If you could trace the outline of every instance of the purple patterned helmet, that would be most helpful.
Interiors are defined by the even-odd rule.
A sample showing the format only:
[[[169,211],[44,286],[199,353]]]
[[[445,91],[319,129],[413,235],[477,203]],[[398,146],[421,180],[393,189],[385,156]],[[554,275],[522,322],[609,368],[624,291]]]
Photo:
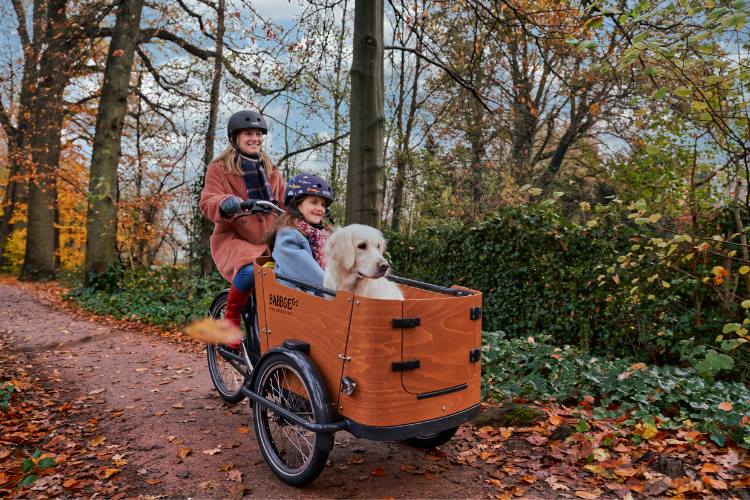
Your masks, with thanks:
[[[311,195],[320,197],[326,200],[328,207],[334,202],[334,195],[333,190],[329,183],[321,177],[310,173],[302,173],[290,179],[287,184],[284,199],[284,205],[289,206],[297,205],[294,203],[305,196]]]

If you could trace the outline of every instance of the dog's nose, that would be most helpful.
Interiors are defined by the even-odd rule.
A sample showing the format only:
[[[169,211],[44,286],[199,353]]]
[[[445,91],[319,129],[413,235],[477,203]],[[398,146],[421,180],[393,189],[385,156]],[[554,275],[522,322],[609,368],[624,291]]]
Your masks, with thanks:
[[[389,269],[389,265],[387,262],[383,262],[379,264],[378,268],[379,272],[385,274],[388,270]]]

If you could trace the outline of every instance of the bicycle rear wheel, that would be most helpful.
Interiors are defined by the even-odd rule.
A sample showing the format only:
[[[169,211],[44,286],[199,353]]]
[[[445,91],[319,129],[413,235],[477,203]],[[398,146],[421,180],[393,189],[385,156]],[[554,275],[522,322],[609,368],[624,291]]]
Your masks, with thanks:
[[[240,392],[249,373],[248,366],[244,361],[241,350],[232,350],[223,345],[207,345],[207,357],[210,377],[221,398],[230,403],[237,403],[243,400],[245,396]],[[212,319],[223,319],[228,297],[228,292],[223,290],[214,300],[209,310],[209,314]]]

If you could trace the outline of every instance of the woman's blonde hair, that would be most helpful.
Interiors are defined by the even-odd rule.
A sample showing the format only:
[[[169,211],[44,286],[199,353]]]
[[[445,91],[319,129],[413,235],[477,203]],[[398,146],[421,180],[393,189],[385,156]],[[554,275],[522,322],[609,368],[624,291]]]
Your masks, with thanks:
[[[241,162],[239,153],[229,144],[223,152],[213,159],[211,163],[220,161],[227,172],[236,175],[243,175],[243,172],[241,168]],[[260,160],[266,172],[269,172],[276,169],[269,156],[264,151],[260,151]]]

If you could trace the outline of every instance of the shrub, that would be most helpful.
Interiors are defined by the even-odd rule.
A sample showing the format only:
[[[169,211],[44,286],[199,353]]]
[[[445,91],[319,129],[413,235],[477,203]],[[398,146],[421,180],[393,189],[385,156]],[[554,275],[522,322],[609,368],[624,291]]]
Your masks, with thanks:
[[[712,249],[686,235],[665,233],[647,222],[658,219],[642,217],[641,209],[628,210],[615,203],[582,213],[578,223],[561,215],[551,203],[502,208],[481,223],[468,228],[452,221],[409,235],[390,234],[389,250],[396,274],[443,285],[458,284],[483,291],[484,297],[483,327],[487,330],[504,330],[510,338],[541,334],[548,335],[556,346],[573,345],[595,354],[627,357],[658,364],[701,365],[707,379],[732,373],[744,379],[748,373],[747,348],[739,349],[747,332],[743,325],[750,301],[728,300],[722,290],[729,282],[718,285],[717,265],[725,263],[717,242]],[[724,338],[716,339],[731,321],[730,331],[724,331]]]
[[[124,271],[117,280],[106,280],[106,287],[98,289],[93,287],[81,287],[72,289],[67,297],[74,300],[95,313],[110,315],[119,319],[137,319],[154,325],[179,326],[197,317],[205,316],[213,298],[218,292],[227,287],[226,282],[218,275],[207,278],[197,278],[191,275],[187,268],[164,266],[152,269],[129,269]]]
[[[750,429],[742,421],[750,412],[750,391],[745,385],[735,382],[707,381],[691,368],[649,366],[626,359],[609,360],[597,358],[572,347],[557,347],[550,344],[547,337],[519,339],[508,339],[503,332],[485,332],[483,352],[483,391],[485,396],[502,400],[518,396],[536,400],[549,400],[571,405],[588,396],[594,397],[594,416],[598,418],[627,416],[623,423],[630,426],[640,422],[657,422],[663,428],[674,428],[694,424],[719,445],[723,445],[728,437],[744,447],[750,447]]]

